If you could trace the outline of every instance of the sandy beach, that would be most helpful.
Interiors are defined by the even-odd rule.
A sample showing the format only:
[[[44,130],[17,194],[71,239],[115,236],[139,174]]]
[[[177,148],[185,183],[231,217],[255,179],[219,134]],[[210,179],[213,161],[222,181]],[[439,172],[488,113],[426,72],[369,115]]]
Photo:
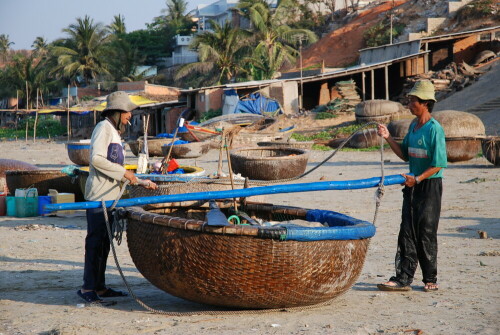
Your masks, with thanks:
[[[375,285],[392,276],[402,198],[400,185],[387,187],[377,219],[377,233],[372,239],[362,273],[351,290],[324,306],[291,311],[240,313],[189,302],[172,296],[154,287],[136,269],[129,255],[126,240],[117,249],[119,262],[135,294],[151,307],[173,313],[188,312],[187,316],[172,316],[149,313],[130,297],[115,299],[116,304],[104,307],[86,307],[76,293],[82,282],[84,246],[86,227],[84,212],[79,210],[74,217],[40,217],[26,218],[0,217],[0,334],[498,334],[500,330],[498,315],[500,311],[500,248],[498,241],[500,234],[500,170],[481,157],[465,162],[450,164],[445,172],[442,214],[438,233],[439,245],[438,278],[441,290],[425,294],[418,269],[411,293],[380,292]],[[268,196],[270,202],[309,208],[330,209],[369,221],[373,220],[375,189],[364,190],[311,192]],[[330,161],[305,178],[301,182],[360,179],[381,176],[379,152],[340,152]],[[37,143],[21,141],[1,141],[0,147],[1,157],[25,161],[46,169],[55,169],[71,164],[63,143],[38,139]],[[407,172],[408,167],[389,151],[384,151],[385,175]],[[212,151],[197,160],[186,160],[181,163],[201,166],[209,173],[216,172],[218,152]],[[117,289],[126,289],[110,254],[106,284]],[[311,168],[322,161],[330,152],[313,151],[307,168]],[[126,162],[133,164],[137,159],[128,151]],[[478,231],[486,231],[488,238],[480,240]],[[207,311],[222,311],[208,316]]]

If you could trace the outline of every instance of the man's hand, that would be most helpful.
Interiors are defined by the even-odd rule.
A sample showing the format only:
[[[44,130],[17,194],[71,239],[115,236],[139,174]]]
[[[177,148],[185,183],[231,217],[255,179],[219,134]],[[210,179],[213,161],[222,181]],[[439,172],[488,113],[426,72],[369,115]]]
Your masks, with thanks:
[[[377,134],[385,139],[387,139],[390,135],[390,134],[386,126],[382,124],[378,124],[377,127]]]

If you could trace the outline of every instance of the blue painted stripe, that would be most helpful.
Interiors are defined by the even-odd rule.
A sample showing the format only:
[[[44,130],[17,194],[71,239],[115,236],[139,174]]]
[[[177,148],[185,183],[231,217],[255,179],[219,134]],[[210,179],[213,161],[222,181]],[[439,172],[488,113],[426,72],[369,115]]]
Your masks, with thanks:
[[[84,145],[76,144],[68,144],[67,147],[69,149],[77,150],[86,149],[91,149],[91,145],[89,144],[82,144]]]

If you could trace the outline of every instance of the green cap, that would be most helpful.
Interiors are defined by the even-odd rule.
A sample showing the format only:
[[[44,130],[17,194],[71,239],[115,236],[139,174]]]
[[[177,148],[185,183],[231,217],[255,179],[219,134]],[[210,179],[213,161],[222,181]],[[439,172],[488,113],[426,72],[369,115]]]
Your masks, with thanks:
[[[435,95],[435,90],[434,86],[432,82],[428,80],[420,80],[415,83],[415,84],[411,90],[408,94],[410,96],[415,96],[423,100],[432,100],[436,102]]]

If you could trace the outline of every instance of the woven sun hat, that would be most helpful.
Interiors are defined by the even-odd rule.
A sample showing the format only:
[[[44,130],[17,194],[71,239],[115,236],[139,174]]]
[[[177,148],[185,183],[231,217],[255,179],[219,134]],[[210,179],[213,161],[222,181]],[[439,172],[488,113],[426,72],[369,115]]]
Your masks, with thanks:
[[[130,112],[139,107],[136,104],[132,103],[127,93],[122,91],[118,91],[112,93],[107,96],[106,105],[104,112],[111,110],[117,110],[126,112]]]
[[[434,85],[431,81],[427,80],[420,80],[415,83],[415,84],[411,90],[408,94],[410,96],[415,96],[421,99],[422,100],[432,100],[436,102],[435,95],[435,90]]]

